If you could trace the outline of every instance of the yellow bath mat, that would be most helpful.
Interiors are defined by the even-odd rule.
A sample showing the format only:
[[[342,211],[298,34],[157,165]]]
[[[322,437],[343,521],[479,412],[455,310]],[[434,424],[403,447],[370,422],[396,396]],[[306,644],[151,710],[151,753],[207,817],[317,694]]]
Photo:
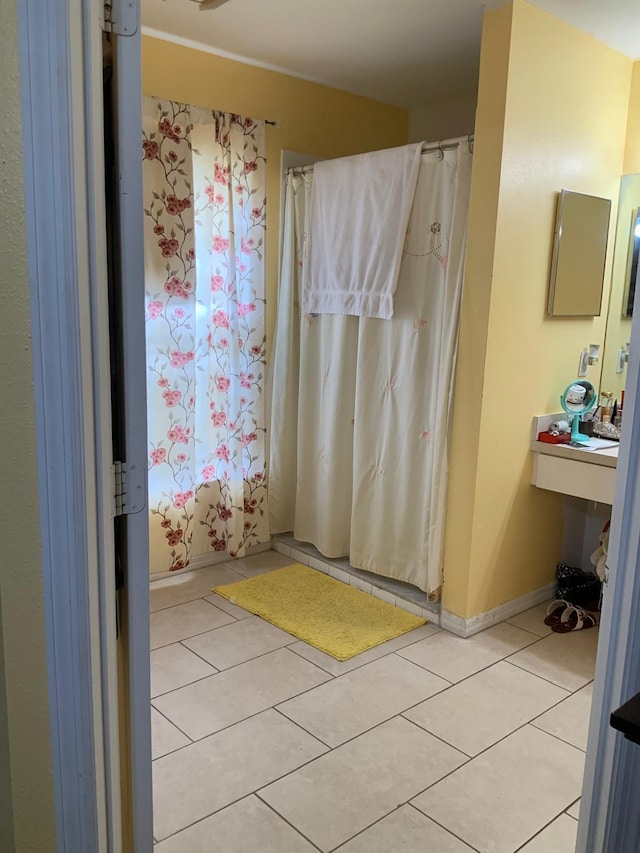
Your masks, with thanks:
[[[259,616],[339,660],[345,660],[424,624],[426,620],[380,600],[360,590],[301,564],[294,564],[274,571],[230,584],[216,587],[214,591],[239,606]]]

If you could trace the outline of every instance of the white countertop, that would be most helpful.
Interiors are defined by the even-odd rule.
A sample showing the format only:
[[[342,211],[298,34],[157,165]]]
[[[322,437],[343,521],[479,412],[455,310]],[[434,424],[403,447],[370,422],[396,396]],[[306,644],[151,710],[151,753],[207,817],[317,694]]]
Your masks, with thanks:
[[[592,438],[580,448],[573,447],[568,444],[551,444],[535,440],[531,441],[531,450],[538,453],[609,467],[616,468],[618,455],[619,442],[596,438]]]

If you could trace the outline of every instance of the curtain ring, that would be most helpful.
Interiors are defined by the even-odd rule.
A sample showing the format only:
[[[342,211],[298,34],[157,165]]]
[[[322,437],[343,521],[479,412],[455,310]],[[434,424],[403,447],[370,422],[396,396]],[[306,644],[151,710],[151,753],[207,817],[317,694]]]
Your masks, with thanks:
[[[444,152],[441,146],[441,141],[438,141],[438,146],[436,152],[436,159],[440,161],[444,160]]]
[[[474,136],[473,134],[469,134],[468,139],[468,148],[470,153],[474,153]]]

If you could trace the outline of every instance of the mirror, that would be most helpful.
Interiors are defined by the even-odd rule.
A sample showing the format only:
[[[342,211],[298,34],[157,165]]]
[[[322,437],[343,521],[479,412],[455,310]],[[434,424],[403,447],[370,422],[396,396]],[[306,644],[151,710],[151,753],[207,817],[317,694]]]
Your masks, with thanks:
[[[597,402],[597,395],[595,387],[588,380],[576,380],[566,388],[560,399],[562,407],[566,413],[572,416],[571,446],[579,446],[589,441],[589,436],[579,432],[580,417],[594,408]]]
[[[627,266],[625,278],[625,290],[623,302],[623,308],[622,317],[629,318],[633,316],[633,308],[638,270],[638,258],[640,250],[640,208],[633,210],[631,221]]]
[[[629,174],[622,177],[621,182],[611,278],[611,286],[600,383],[602,389],[610,392],[619,403],[626,383],[628,352],[628,343],[631,338],[632,319],[628,307],[635,293],[635,279],[637,275],[638,250],[640,246],[640,238],[636,237],[636,230],[638,226],[638,210],[640,206],[640,174]],[[630,287],[630,282],[635,258],[634,284]]]
[[[548,310],[550,316],[600,316],[601,309],[607,242],[611,204],[609,199],[563,190],[559,193],[553,247]]]

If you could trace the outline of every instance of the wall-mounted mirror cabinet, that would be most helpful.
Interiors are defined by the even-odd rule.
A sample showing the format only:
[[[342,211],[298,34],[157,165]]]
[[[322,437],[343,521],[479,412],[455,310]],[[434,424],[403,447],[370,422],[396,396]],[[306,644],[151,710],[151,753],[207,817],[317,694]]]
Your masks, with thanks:
[[[548,313],[552,316],[599,316],[601,311],[607,243],[611,205],[611,200],[569,191],[563,190],[559,193],[553,246],[548,307]]]

